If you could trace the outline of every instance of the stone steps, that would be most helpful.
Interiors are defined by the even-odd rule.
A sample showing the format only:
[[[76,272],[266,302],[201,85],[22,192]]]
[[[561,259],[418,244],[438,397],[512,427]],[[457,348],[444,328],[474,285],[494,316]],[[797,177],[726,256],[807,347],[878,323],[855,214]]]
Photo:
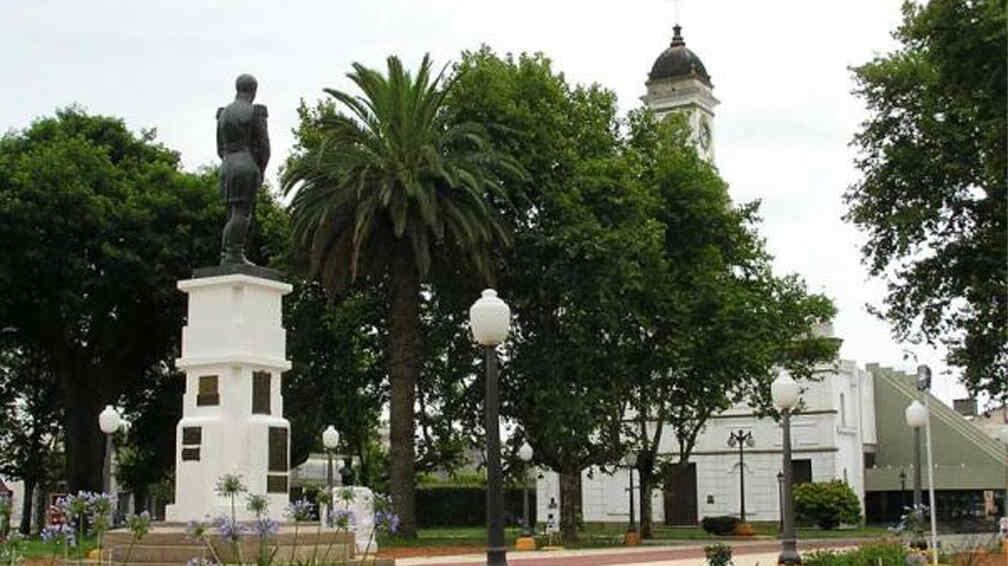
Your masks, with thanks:
[[[203,543],[188,539],[183,528],[155,528],[134,544],[131,532],[120,530],[110,532],[104,537],[102,553],[104,560],[113,564],[124,564],[128,558],[128,564],[141,564],[145,566],[173,565],[177,566],[186,564],[190,559],[202,557],[209,559],[216,557],[225,562],[237,562],[234,544],[215,536],[210,537],[213,553]],[[316,527],[300,529],[295,533],[293,527],[284,526],[278,534],[267,539],[267,552],[276,552],[272,562],[278,565],[315,559],[329,563],[335,562],[350,564],[361,563],[361,557],[356,556],[353,535],[345,532],[331,531],[318,531]],[[240,542],[240,554],[244,562],[254,562],[260,551],[260,540],[253,536],[244,536]],[[385,560],[375,564],[393,565],[395,560]]]

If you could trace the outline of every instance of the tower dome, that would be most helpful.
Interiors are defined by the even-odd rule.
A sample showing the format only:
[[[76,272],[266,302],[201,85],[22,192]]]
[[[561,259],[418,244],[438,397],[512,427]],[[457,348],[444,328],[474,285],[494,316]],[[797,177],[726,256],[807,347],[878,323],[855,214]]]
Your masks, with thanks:
[[[677,78],[694,77],[711,87],[710,78],[700,58],[693,52],[686,47],[681,32],[681,26],[677,24],[674,27],[674,35],[670,46],[660,54],[654,63],[648,77],[650,81]]]

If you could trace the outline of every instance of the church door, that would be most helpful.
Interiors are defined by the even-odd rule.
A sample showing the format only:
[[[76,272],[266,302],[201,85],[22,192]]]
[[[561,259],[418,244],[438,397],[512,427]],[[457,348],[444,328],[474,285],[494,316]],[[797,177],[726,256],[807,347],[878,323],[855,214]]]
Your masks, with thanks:
[[[669,466],[669,472],[665,479],[665,484],[663,493],[664,499],[664,512],[666,525],[696,525],[698,521],[697,512],[697,489],[696,466],[693,462],[685,466]]]

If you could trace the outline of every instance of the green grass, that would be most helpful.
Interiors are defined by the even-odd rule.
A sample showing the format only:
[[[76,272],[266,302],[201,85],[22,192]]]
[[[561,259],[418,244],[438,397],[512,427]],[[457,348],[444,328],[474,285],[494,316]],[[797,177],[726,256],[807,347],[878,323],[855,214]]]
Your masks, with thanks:
[[[46,542],[39,539],[26,539],[18,543],[19,553],[26,558],[46,558],[55,555],[61,560],[64,552],[62,545]],[[85,539],[81,548],[69,548],[69,556],[71,561],[77,558],[79,551],[85,554],[96,547],[95,539]]]
[[[416,539],[383,536],[379,537],[379,547],[477,546],[483,546],[486,542],[486,532],[484,527],[438,527],[420,529]],[[588,524],[580,533],[581,540],[575,545],[564,545],[569,547],[584,548],[614,546],[622,545],[622,539],[626,526],[618,524]],[[798,539],[851,538],[875,538],[885,536],[889,532],[883,527],[868,526],[854,529],[825,530],[814,528],[797,528]],[[728,540],[740,540],[733,537],[719,537],[708,534],[698,526],[682,527],[655,526],[653,541],[658,542]],[[752,523],[757,536],[776,538],[778,532],[778,525],[775,521],[768,523]],[[505,538],[508,545],[512,545],[521,532],[516,528],[510,528],[505,530]],[[545,542],[544,537],[537,536],[541,543]]]

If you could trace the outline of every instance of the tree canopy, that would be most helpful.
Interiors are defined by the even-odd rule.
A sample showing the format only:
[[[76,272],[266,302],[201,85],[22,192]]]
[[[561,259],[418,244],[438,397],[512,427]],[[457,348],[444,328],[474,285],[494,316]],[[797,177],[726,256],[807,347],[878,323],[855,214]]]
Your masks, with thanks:
[[[972,393],[987,392],[995,401],[1008,398],[1008,215],[1005,172],[1008,165],[1005,54],[1008,49],[1005,3],[999,0],[933,0],[923,5],[905,2],[903,23],[893,34],[900,47],[853,69],[857,93],[864,101],[870,114],[852,143],[860,151],[855,164],[863,175],[846,192],[847,219],[868,233],[862,253],[872,275],[886,279],[889,291],[878,313],[892,324],[896,339],[946,345],[949,365],[961,367],[963,381]]]
[[[223,208],[218,202],[213,175],[181,172],[178,155],[157,143],[153,131],[134,134],[117,118],[90,115],[74,107],[35,121],[27,130],[8,133],[0,141],[0,239],[18,246],[19,252],[0,255],[0,316],[15,341],[42,355],[59,386],[63,414],[69,490],[98,489],[101,484],[102,435],[95,423],[103,404],[114,403],[129,388],[140,387],[148,369],[171,358],[176,351],[184,309],[184,297],[174,289],[177,280],[188,277],[194,267],[215,263]]]

